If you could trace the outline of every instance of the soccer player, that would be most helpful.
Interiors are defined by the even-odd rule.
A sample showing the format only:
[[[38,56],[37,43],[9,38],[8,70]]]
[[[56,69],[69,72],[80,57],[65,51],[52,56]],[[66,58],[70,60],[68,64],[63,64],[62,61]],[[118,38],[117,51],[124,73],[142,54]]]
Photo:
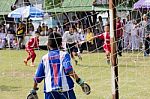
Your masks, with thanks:
[[[107,60],[107,63],[110,64],[110,55],[111,51],[110,40],[110,26],[108,25],[107,24],[104,28],[104,30],[105,32],[99,35],[93,37],[96,38],[103,39],[104,41],[103,48],[105,52]]]
[[[39,48],[39,33],[37,32],[36,31],[35,36],[31,37],[29,41],[27,42],[25,46],[25,50],[27,51],[28,55],[28,56],[24,61],[25,65],[27,65],[27,63],[31,58],[32,60],[30,67],[31,66],[35,66],[34,63],[34,61],[36,57],[36,53],[34,52],[34,48]]]
[[[78,84],[82,86],[84,84],[85,84],[83,80],[77,75],[73,69],[71,62],[70,54],[65,51],[61,51],[60,49],[62,45],[62,38],[60,34],[58,33],[51,33],[48,38],[48,49],[49,49],[48,53],[43,56],[38,68],[35,75],[34,79],[34,83],[33,90],[30,92],[33,94],[35,94],[37,89],[38,89],[38,83],[42,83],[41,82],[44,78],[44,87],[45,99],[76,99],[76,97],[73,89],[74,87],[74,83],[72,79],[73,78],[75,79]]]
[[[66,44],[66,48],[67,48],[69,53],[71,54],[71,58],[74,60],[76,65],[77,65],[78,61],[77,61],[75,56],[78,56],[77,51],[78,53],[77,42],[78,44],[78,39],[76,34],[75,33],[73,28],[71,27],[70,26],[69,31],[66,31],[63,36],[62,38],[63,40]],[[79,57],[80,57],[80,56],[79,55]]]

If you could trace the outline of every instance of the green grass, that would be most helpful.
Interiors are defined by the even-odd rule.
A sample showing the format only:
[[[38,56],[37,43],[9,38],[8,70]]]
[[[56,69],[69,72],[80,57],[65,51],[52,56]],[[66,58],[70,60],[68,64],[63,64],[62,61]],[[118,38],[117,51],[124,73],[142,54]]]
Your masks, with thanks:
[[[19,51],[15,50],[0,50],[0,99],[20,99],[21,96],[22,98],[21,99],[26,99],[26,96],[29,92],[33,85],[33,78],[36,68],[37,67],[29,67],[24,65],[23,60],[27,55],[27,53],[23,50]],[[150,95],[150,78],[149,80],[150,72],[150,57],[144,57],[143,58],[142,53],[125,53],[124,52],[123,57],[119,57],[119,89],[120,99],[149,99]],[[103,53],[89,53],[87,54],[83,54],[83,61],[79,61],[79,65],[74,65],[74,68],[81,78],[83,78],[86,82],[90,84],[92,90],[91,94],[87,96],[83,94],[80,87],[76,84],[75,85],[75,91],[77,98],[78,99],[112,99],[111,90],[111,68],[110,66],[106,64],[105,58],[105,54]],[[46,51],[36,51],[37,55],[36,62],[37,66],[42,56],[48,52]],[[39,92],[38,90],[39,99],[43,99],[44,95],[43,94],[43,84],[42,82],[39,86]]]

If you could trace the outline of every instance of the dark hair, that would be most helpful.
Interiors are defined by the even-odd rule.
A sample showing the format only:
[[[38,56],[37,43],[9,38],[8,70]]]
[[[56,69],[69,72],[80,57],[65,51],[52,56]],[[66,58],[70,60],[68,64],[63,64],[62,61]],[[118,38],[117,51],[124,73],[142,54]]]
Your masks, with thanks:
[[[35,31],[35,34],[40,36],[40,32],[39,31]]]
[[[108,23],[106,24],[105,25],[105,26],[109,26],[110,28],[110,24]]]
[[[61,47],[62,43],[62,37],[60,33],[59,33],[53,32],[55,33],[50,33],[48,37],[48,47],[54,48],[55,49],[59,49]]]

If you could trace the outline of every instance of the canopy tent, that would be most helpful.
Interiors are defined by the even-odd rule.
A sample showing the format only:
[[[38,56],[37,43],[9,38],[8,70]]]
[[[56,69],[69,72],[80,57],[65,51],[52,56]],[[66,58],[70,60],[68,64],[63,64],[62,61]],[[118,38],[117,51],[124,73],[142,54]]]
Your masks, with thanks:
[[[36,17],[35,18],[43,17],[44,15],[44,11],[33,6],[24,6],[26,7],[21,7],[16,9],[16,10],[13,11],[8,14],[8,17],[17,18],[28,18],[28,17],[32,18]]]
[[[150,0],[139,0],[139,1],[135,3],[133,8],[136,9],[150,9]]]

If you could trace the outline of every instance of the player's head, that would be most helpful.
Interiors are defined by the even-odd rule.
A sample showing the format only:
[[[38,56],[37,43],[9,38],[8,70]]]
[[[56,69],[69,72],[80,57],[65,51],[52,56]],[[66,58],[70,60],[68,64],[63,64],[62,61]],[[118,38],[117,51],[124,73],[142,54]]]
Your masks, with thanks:
[[[36,31],[35,34],[35,36],[39,38],[40,34],[39,31]]]
[[[49,49],[59,49],[61,47],[62,43],[62,37],[60,33],[54,32],[52,33],[50,33],[48,37],[48,45],[47,45]]]
[[[71,27],[69,27],[69,33],[72,34],[74,33],[74,29]]]
[[[104,30],[105,32],[109,32],[110,30],[110,25],[108,23],[106,26],[105,24]]]

